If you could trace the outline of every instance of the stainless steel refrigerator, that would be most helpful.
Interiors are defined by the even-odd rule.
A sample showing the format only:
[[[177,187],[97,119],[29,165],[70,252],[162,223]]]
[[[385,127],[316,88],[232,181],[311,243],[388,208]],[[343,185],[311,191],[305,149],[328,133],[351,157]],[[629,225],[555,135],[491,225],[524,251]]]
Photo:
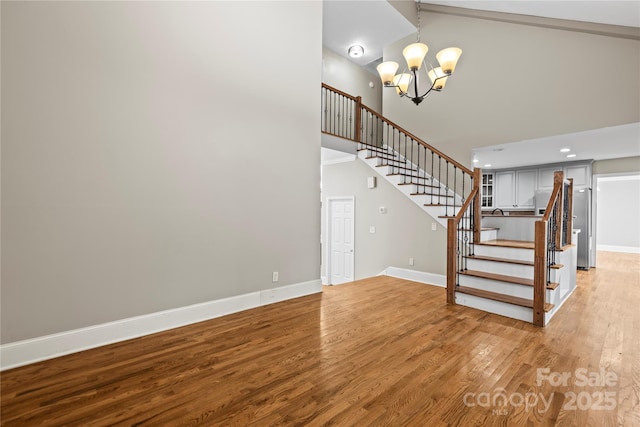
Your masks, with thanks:
[[[592,225],[592,201],[591,203],[592,192],[591,188],[574,188],[573,195],[573,221],[572,228],[581,230],[577,235],[577,241],[571,242],[577,245],[577,267],[580,269],[589,269],[591,265]],[[551,194],[550,190],[538,190],[535,194],[535,212],[538,216],[543,214]]]
[[[592,224],[592,204],[591,202],[592,192],[591,188],[581,188],[579,189],[574,189],[573,202],[573,229],[579,229],[581,230],[577,237],[577,242],[572,242],[577,244],[577,267],[580,269],[589,269],[591,265]]]

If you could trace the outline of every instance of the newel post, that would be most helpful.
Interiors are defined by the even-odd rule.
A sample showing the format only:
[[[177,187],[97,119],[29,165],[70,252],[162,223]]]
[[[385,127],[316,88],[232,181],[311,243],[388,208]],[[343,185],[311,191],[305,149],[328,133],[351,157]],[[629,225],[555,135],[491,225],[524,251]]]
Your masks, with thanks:
[[[362,100],[361,96],[357,96],[356,99],[355,109],[356,107],[355,116],[355,139],[357,143],[364,142],[361,140],[362,124]]]
[[[566,231],[567,235],[565,237],[567,244],[572,244],[573,214],[573,178],[568,178],[569,184],[567,188],[568,194],[567,198],[568,206],[563,207],[568,211],[567,216],[567,222]]]
[[[478,191],[473,201],[473,207],[472,205],[473,213],[473,242],[480,242],[481,230],[481,202],[482,196],[481,192],[482,174],[482,170],[479,168],[474,168],[473,175],[473,186],[471,190],[477,189]]]
[[[455,290],[457,266],[457,247],[458,243],[457,239],[456,220],[449,217],[447,225],[447,270],[446,274],[447,286],[447,304],[455,304]]]
[[[545,303],[547,275],[547,221],[541,220],[535,222],[534,247],[534,278],[533,301],[533,324],[540,327],[545,327]]]
[[[554,174],[554,186],[560,186],[561,191],[555,206],[556,223],[557,227],[554,231],[555,235],[551,237],[555,240],[556,249],[562,248],[562,238],[563,222],[564,202],[564,173],[561,171],[555,171]]]

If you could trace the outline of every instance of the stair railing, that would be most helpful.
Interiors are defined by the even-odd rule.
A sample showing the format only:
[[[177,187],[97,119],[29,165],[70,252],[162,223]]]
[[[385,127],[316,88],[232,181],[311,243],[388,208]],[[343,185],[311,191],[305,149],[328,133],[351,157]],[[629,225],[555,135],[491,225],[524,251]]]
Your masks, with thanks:
[[[455,217],[457,208],[463,205],[474,188],[479,186],[480,181],[474,178],[474,172],[440,151],[363,104],[360,97],[356,97],[322,83],[322,106],[321,129],[323,133],[358,142],[358,149],[368,149],[375,153],[381,165],[390,167],[390,175],[399,175],[401,185],[412,184],[416,187],[415,195],[428,195],[428,206],[443,206],[445,217]],[[479,230],[479,216],[475,227]]]
[[[537,326],[545,326],[546,289],[550,281],[552,266],[556,264],[556,252],[566,245],[571,244],[572,222],[572,205],[573,183],[572,179],[565,180],[563,172],[559,171],[554,173],[554,187],[544,213],[542,219],[535,222],[534,243],[534,280],[533,303],[533,323]]]
[[[480,210],[480,198],[479,187],[475,187],[471,192],[459,211],[454,218],[448,218],[447,225],[447,304],[455,304],[455,295],[456,287],[459,286],[459,280],[460,272],[467,270],[467,257],[475,254],[475,243],[479,242],[480,232],[479,226],[481,213]],[[480,182],[480,169],[477,169],[473,172],[478,175],[474,178],[475,182]]]

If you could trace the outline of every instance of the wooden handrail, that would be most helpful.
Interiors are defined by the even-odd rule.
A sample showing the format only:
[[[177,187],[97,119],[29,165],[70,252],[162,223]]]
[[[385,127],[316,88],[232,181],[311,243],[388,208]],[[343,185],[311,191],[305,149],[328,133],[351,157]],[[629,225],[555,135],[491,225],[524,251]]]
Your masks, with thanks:
[[[545,213],[542,218],[541,221],[548,221],[550,217],[556,201],[562,188],[558,185],[554,185],[551,195],[545,210]]]
[[[361,123],[360,107],[395,129],[403,133],[419,144],[425,147],[434,153],[468,174],[473,176],[473,171],[424,141],[383,116],[369,107],[361,103],[361,97],[356,97],[346,93],[322,82],[322,87],[328,90],[350,99],[356,103],[356,123],[359,124]],[[356,133],[359,133],[359,127],[356,127]]]
[[[357,97],[349,94],[333,87],[324,83],[322,83],[322,87],[333,92],[335,92],[341,95],[354,101],[357,101]]]
[[[479,190],[476,186],[471,192],[465,201],[456,215],[454,219],[456,223],[459,222],[473,200],[474,197],[478,194]]]
[[[436,154],[440,157],[451,163],[469,175],[473,175],[473,171],[440,151],[419,138],[383,116],[374,111],[365,105],[361,106],[369,113],[374,115],[381,120],[385,122],[392,127],[405,134],[410,138],[428,149]]]

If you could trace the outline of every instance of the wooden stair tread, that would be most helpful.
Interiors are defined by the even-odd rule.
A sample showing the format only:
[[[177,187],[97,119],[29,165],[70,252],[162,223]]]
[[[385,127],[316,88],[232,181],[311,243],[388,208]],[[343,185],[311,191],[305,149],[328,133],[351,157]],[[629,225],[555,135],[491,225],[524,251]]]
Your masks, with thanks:
[[[372,158],[375,157],[379,157],[379,155],[392,156],[397,158],[397,157],[392,151],[388,151],[384,149],[362,148],[364,149],[359,149],[356,151],[367,151],[371,154],[373,154]]]
[[[418,170],[419,169],[402,166],[389,164],[382,164],[380,165],[376,165],[376,167],[390,167],[404,170],[417,172]]]
[[[440,187],[428,184],[412,182],[406,182],[402,183],[398,183],[397,185],[417,185],[423,187],[438,188]]]
[[[385,151],[369,150],[372,154],[365,157],[366,159],[383,158],[387,158],[393,160],[397,160],[401,161],[402,160],[399,156],[399,155],[392,152]],[[358,151],[362,151],[364,150],[360,150]]]
[[[509,283],[532,287],[534,286],[533,279],[522,278],[515,276],[511,276],[487,272],[474,270],[465,270],[458,272],[462,275],[464,275],[481,278]],[[556,283],[548,283],[546,288],[552,290],[557,288],[558,284]],[[487,258],[492,258],[490,257],[484,257]]]
[[[364,143],[360,143],[360,144],[362,147],[363,148],[358,148],[357,151],[363,151],[368,150],[372,151],[389,152],[384,148],[379,146],[369,145]]]
[[[493,240],[489,240],[475,243],[478,245],[496,246],[516,248],[527,249],[534,249],[534,242],[532,241],[510,240],[502,239],[497,239]]]
[[[493,280],[511,283],[528,286],[533,286],[533,280],[519,277],[492,273],[482,271],[472,270],[465,270],[458,272],[462,275],[464,275],[476,277]]]
[[[549,267],[552,269],[560,269],[564,267],[564,265],[562,264],[554,264]]]
[[[498,231],[500,229],[497,227],[481,227],[480,231],[490,231],[494,230]],[[472,229],[464,228],[458,230],[462,231],[473,231]]]
[[[432,179],[431,177],[419,176],[409,173],[395,172],[394,173],[390,173],[386,175],[389,176],[395,176],[400,175],[398,176],[403,176],[411,178],[423,179],[427,180],[431,180]]]
[[[449,195],[440,195],[436,193],[418,192],[413,192],[415,193],[410,193],[411,196],[419,196],[424,195],[436,197],[441,197],[452,198],[455,196]]]
[[[533,300],[493,292],[469,287],[457,286],[455,290],[457,292],[489,299],[521,306],[529,308],[533,308]],[[545,303],[544,309],[547,313],[555,306],[549,303]]]
[[[469,256],[464,256],[464,258],[480,260],[488,261],[492,261],[506,263],[516,264],[533,267],[534,263],[530,261],[517,260],[513,259],[504,258],[487,256],[473,255],[467,255]]]
[[[431,178],[429,177],[423,177],[410,174],[400,173],[389,173],[385,175],[388,176],[404,176],[412,179],[416,179],[427,180],[431,181]]]

